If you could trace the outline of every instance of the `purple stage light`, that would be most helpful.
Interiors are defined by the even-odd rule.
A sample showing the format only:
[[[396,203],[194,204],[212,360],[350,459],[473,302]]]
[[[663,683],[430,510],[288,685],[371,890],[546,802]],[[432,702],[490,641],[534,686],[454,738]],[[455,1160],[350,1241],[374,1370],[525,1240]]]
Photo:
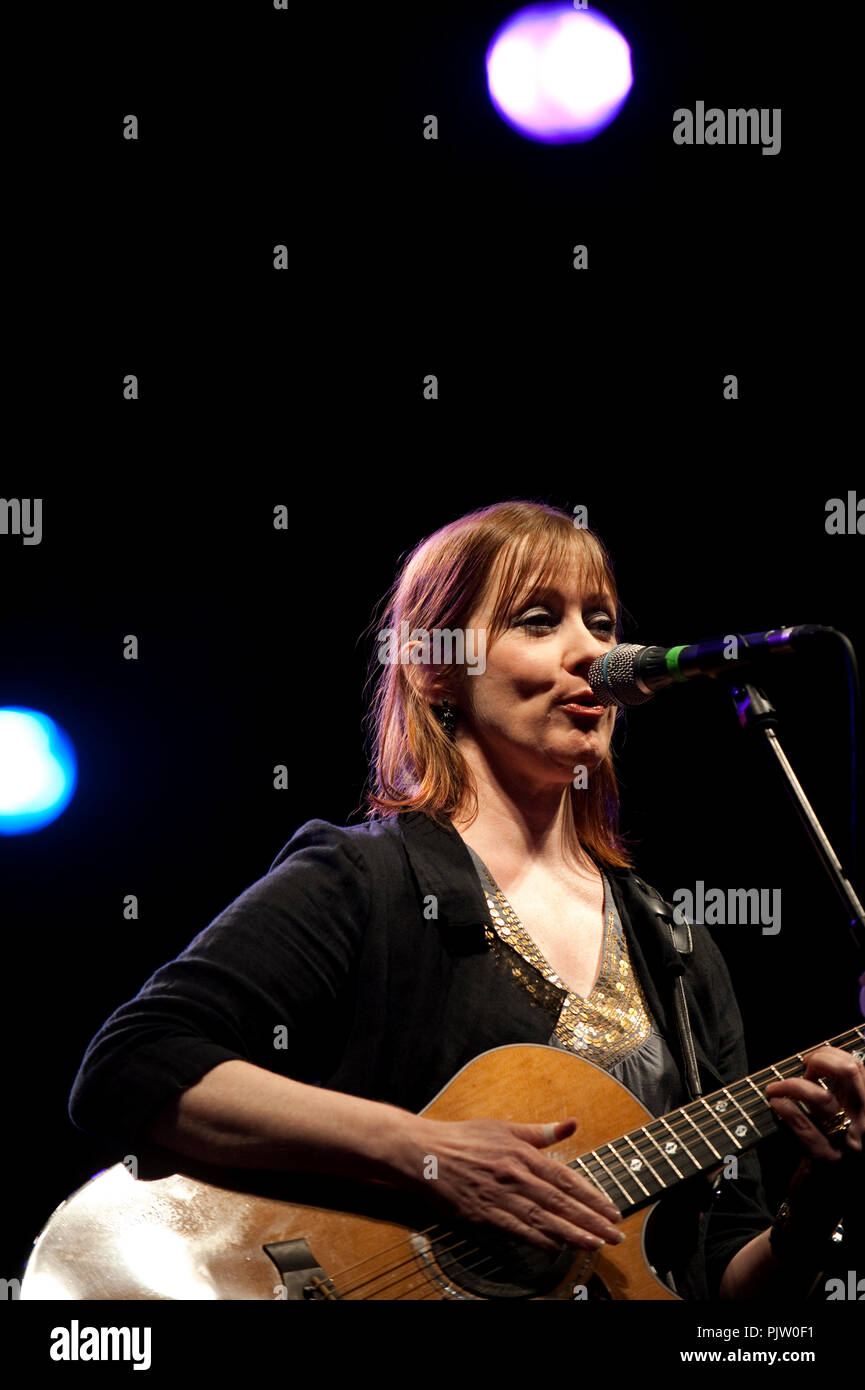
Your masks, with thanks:
[[[564,3],[533,4],[515,13],[496,32],[487,50],[486,63],[489,91],[494,106],[506,122],[526,137],[544,143],[573,143],[591,139],[613,121],[625,103],[633,83],[629,44],[614,24],[596,10],[586,11]]]

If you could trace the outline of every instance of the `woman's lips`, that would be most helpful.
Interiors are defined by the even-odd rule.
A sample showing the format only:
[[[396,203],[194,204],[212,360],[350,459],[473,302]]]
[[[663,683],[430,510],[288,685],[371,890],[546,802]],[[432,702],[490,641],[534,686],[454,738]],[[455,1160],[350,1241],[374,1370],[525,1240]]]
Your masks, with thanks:
[[[569,713],[595,719],[602,717],[606,711],[604,707],[599,705],[589,705],[577,703],[562,704],[560,707]]]

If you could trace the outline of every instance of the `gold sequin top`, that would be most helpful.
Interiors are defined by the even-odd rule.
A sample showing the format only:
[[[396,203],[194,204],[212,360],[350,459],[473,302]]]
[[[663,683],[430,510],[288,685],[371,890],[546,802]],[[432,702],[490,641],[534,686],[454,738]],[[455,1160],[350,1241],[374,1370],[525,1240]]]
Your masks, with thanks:
[[[493,932],[558,989],[567,991],[554,1033],[556,1043],[609,1070],[632,1055],[646,1042],[652,1032],[652,1021],[639,980],[631,967],[625,935],[617,923],[612,907],[608,907],[605,927],[603,957],[599,976],[589,996],[584,998],[569,990],[565,982],[555,973],[478,856],[470,850],[481,877],[491,921],[484,926],[487,939],[493,940]],[[605,880],[605,908],[610,901]],[[520,977],[519,967],[515,967],[514,974]],[[524,977],[519,981],[529,987]]]

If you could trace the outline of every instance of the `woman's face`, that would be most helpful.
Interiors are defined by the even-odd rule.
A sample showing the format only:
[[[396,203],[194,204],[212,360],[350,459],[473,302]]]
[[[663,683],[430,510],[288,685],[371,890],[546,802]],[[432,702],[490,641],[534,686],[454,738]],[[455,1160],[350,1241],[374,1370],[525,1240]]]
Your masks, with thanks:
[[[538,589],[509,613],[505,631],[487,646],[485,671],[467,677],[458,703],[462,717],[457,720],[457,737],[467,753],[473,742],[493,767],[534,787],[565,785],[576,777],[575,768],[585,766],[587,779],[607,754],[615,720],[616,708],[601,709],[592,693],[586,677],[591,662],[615,647],[615,607],[610,594],[590,591],[577,571],[560,587]],[[491,608],[481,608],[468,626],[487,630],[492,619]],[[586,701],[583,708],[565,707],[568,696]]]

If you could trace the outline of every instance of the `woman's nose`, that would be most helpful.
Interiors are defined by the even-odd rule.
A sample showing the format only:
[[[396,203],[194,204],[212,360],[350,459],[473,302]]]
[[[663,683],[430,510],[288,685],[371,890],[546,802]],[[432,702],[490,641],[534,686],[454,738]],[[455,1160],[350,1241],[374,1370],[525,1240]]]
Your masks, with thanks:
[[[608,653],[614,644],[611,635],[595,632],[581,623],[578,629],[571,632],[566,638],[563,663],[568,670],[576,671],[580,668],[587,668],[595,659]]]

